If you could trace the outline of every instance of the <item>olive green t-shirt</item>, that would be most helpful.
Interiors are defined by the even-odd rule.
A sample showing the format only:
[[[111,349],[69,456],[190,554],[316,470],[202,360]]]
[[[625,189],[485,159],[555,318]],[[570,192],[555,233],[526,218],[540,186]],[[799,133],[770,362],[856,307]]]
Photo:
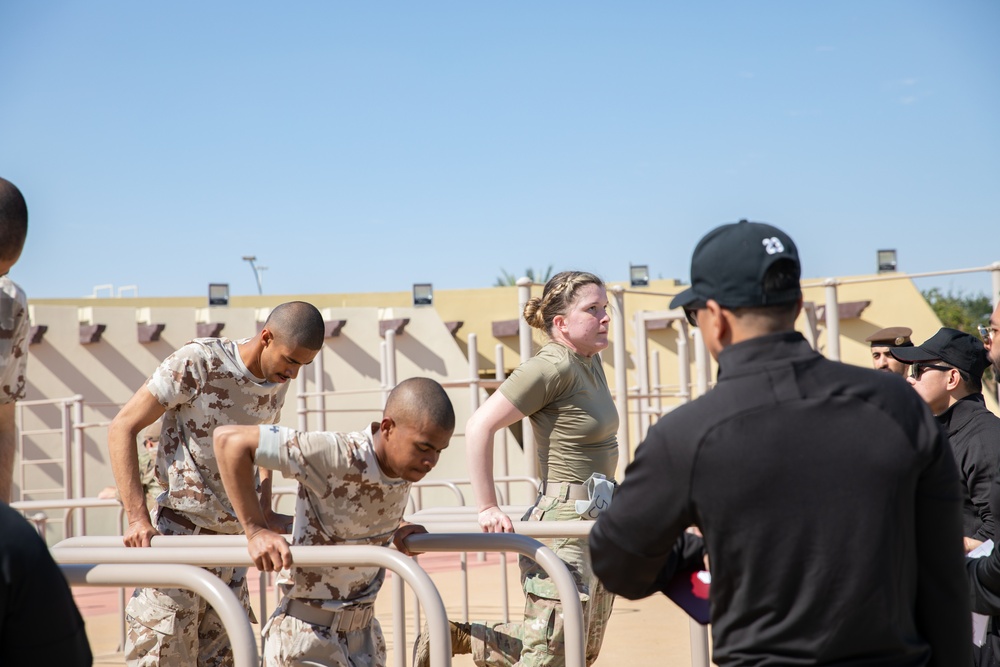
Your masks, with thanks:
[[[616,472],[618,453],[616,436],[619,422],[615,404],[611,396],[600,359],[597,355],[587,358],[558,343],[550,342],[536,355],[515,369],[498,389],[519,411],[531,418],[542,480],[583,483],[596,471],[613,480]]]

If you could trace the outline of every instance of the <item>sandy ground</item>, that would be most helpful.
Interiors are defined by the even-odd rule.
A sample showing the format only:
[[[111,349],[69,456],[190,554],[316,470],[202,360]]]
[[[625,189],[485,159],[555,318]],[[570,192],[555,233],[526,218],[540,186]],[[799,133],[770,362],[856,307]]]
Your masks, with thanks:
[[[691,665],[690,626],[688,617],[665,597],[657,596],[639,601],[617,599],[598,665],[611,665],[687,667]],[[73,589],[78,605],[85,618],[96,666],[124,665],[120,644],[119,589],[81,587]],[[500,620],[502,616],[500,589],[501,577],[498,556],[492,553],[483,563],[475,554],[468,554],[469,617],[473,620]],[[450,620],[462,620],[461,572],[456,554],[435,554],[421,557],[419,562],[429,573],[443,596]],[[376,604],[376,612],[385,633],[388,646],[388,665],[394,665],[396,642],[392,632],[393,587],[388,579]],[[508,595],[511,619],[519,619],[522,612],[523,598],[519,585],[516,557],[508,557]],[[407,635],[404,653],[408,665],[414,636],[414,595],[407,590]],[[252,571],[249,578],[254,609],[260,617],[258,573]],[[470,656],[456,656],[452,663],[457,667],[473,666]],[[275,602],[273,593],[269,588],[268,605],[272,610]]]

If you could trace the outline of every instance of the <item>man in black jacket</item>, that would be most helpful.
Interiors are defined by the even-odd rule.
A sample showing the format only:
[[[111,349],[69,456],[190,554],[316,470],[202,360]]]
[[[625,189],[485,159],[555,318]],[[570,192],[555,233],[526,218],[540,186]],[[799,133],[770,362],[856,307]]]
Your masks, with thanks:
[[[919,397],[891,375],[823,359],[793,327],[802,303],[799,256],[790,237],[770,225],[742,221],[715,229],[700,241],[692,258],[691,287],[670,304],[685,309],[719,364],[718,386],[702,397],[667,414],[650,429],[611,504],[590,534],[593,569],[611,591],[632,599],[665,590],[690,539],[683,531],[693,523],[702,532],[712,571],[710,598],[715,663],[721,666],[818,665],[901,667],[955,667],[971,663],[971,625],[962,555],[959,475],[943,432]]]
[[[989,363],[983,343],[975,337],[955,329],[943,328],[918,347],[894,348],[891,352],[896,359],[911,365],[909,381],[946,430],[965,491],[962,514],[965,548],[967,552],[988,539],[996,539],[997,520],[990,508],[990,488],[1000,466],[1000,419],[987,409],[982,392],[982,376]]]

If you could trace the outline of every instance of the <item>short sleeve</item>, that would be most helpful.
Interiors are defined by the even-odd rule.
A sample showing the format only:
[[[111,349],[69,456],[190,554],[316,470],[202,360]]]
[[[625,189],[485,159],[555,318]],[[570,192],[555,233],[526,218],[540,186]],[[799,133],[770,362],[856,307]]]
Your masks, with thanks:
[[[205,385],[207,376],[206,359],[199,352],[200,346],[190,342],[166,358],[154,372],[146,384],[149,391],[164,408],[169,410],[191,402],[199,392],[199,388]]]
[[[524,415],[531,415],[540,410],[553,401],[559,392],[558,384],[561,376],[549,360],[538,355],[529,359],[514,370],[499,388],[500,393],[506,398]]]
[[[278,425],[260,425],[259,430],[260,434],[255,461],[258,466],[280,472],[322,495],[329,491],[330,481],[338,479],[345,462],[337,434],[328,432],[299,432],[293,429]]]
[[[26,390],[26,370],[28,354],[28,340],[30,328],[25,296],[20,287],[3,277],[0,281],[0,404],[8,404],[24,398]]]

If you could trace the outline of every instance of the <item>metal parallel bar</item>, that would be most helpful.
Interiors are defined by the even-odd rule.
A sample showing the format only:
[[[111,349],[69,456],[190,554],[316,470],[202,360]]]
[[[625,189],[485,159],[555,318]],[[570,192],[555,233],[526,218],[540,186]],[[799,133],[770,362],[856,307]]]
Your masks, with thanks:
[[[167,564],[143,565],[125,563],[71,564],[63,562],[59,566],[70,585],[105,586],[135,585],[180,587],[194,591],[202,597],[216,610],[225,627],[232,648],[235,667],[256,667],[258,663],[258,654],[252,630],[245,611],[231,590],[216,577],[205,570],[188,564]]]
[[[433,666],[451,666],[450,635],[444,603],[428,574],[409,558],[389,548],[366,545],[339,545],[335,546],[291,546],[291,552],[296,565],[304,567],[316,567],[333,565],[381,567],[395,572],[410,585],[427,614],[428,627],[430,634],[430,653]],[[65,540],[50,550],[58,564],[127,563],[162,564],[166,562],[183,563],[201,567],[252,566],[244,536],[200,536],[154,536],[151,542],[154,548],[136,548],[96,546],[68,546]],[[158,548],[165,545],[182,546],[181,541],[175,538],[191,538],[202,541],[197,545],[186,544],[183,550]],[[241,546],[210,546],[210,540],[224,544],[236,544],[241,541]],[[75,538],[71,543],[78,545],[83,540],[95,540],[103,538]]]
[[[409,536],[405,541],[407,548],[414,552],[445,551],[475,551],[516,552],[534,560],[544,569],[557,588],[561,600],[565,637],[565,664],[571,667],[585,667],[585,644],[582,607],[576,585],[566,566],[550,549],[539,542],[524,535],[507,533],[439,535],[418,534]]]

